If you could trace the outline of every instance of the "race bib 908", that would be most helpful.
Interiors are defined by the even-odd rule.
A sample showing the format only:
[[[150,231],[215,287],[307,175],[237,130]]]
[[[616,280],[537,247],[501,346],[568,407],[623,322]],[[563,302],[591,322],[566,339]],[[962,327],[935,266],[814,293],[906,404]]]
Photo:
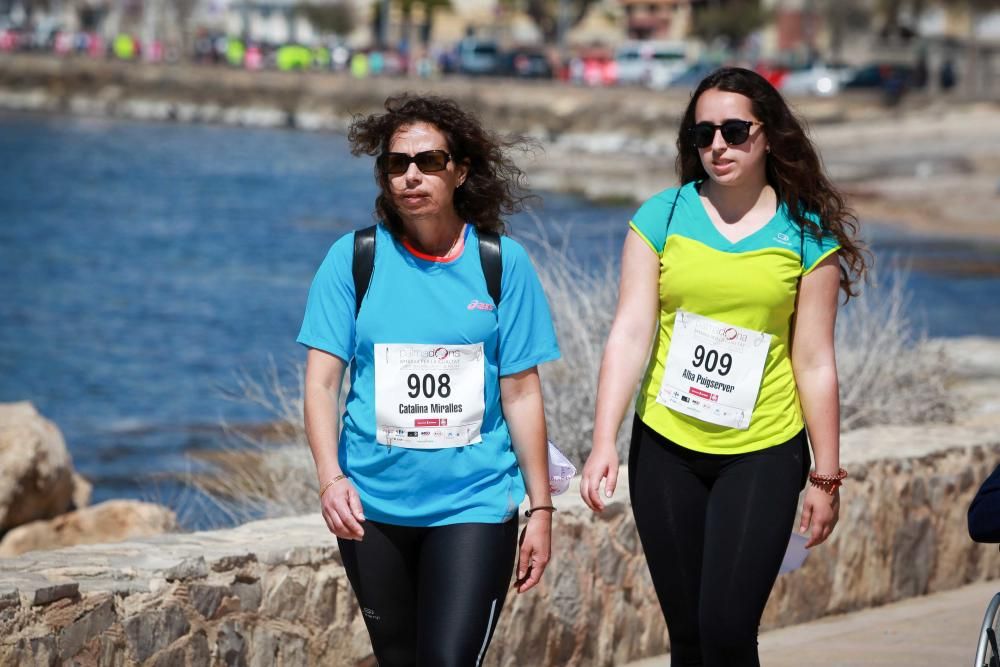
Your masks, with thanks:
[[[770,334],[734,326],[726,323],[679,309],[676,314],[672,336],[657,402],[675,411],[711,423],[744,430],[749,427],[761,383],[771,339]]]
[[[485,361],[482,343],[462,345],[375,344],[375,408],[377,442],[384,445],[421,449],[459,447],[481,442],[481,430],[484,413]]]

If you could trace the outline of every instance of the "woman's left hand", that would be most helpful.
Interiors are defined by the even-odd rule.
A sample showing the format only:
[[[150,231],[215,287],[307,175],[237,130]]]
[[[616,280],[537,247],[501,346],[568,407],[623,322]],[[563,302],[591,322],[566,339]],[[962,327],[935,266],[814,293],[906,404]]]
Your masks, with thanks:
[[[521,538],[516,576],[514,586],[519,593],[523,593],[534,587],[539,581],[550,558],[552,512],[542,510],[534,513],[529,518]]]
[[[806,492],[800,524],[800,532],[804,533],[811,528],[810,537],[805,547],[810,548],[824,542],[832,533],[839,519],[840,496],[838,488],[832,496],[816,486],[810,485]]]

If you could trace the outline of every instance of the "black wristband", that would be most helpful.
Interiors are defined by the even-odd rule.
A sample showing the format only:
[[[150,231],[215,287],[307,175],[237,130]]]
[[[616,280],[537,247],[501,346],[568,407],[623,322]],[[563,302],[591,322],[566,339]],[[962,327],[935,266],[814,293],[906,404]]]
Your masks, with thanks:
[[[533,507],[525,511],[525,516],[530,518],[533,513],[540,510],[546,510],[554,512],[558,510],[553,506],[539,506],[537,507]]]

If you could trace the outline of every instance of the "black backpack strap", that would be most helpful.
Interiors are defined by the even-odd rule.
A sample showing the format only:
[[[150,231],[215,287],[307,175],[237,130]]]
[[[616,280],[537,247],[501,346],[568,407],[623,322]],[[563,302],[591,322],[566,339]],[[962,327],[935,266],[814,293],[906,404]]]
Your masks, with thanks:
[[[501,241],[497,233],[489,231],[478,231],[480,258],[482,269],[487,285],[488,291],[495,305],[498,307],[501,299],[502,263]]]
[[[354,282],[356,303],[355,308],[355,318],[357,318],[364,297],[369,287],[373,273],[375,258],[375,246],[377,225],[373,225],[355,232],[352,266],[352,271]]]

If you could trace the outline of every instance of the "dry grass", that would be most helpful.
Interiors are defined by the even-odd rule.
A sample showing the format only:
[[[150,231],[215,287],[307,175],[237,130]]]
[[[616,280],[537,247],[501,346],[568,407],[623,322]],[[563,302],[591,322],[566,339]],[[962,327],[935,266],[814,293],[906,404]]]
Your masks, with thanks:
[[[929,340],[910,323],[910,302],[904,290],[905,273],[897,272],[882,284],[877,281],[840,313],[836,338],[841,390],[842,422],[844,431],[867,425],[950,421],[953,413],[945,387],[947,367],[940,344]],[[593,425],[593,409],[601,357],[617,302],[617,268],[612,261],[597,269],[585,268],[567,251],[565,243],[554,243],[537,225],[537,231],[526,235],[535,249],[535,263],[550,304],[562,354],[561,360],[541,367],[550,437],[579,468],[589,452]],[[317,511],[314,468],[302,426],[302,367],[295,369],[295,379],[288,382],[273,363],[262,379],[241,376],[233,393],[264,408],[272,417],[274,436],[232,429],[232,446],[210,457],[216,473],[192,475],[191,480],[233,521]],[[618,446],[623,459],[626,453],[628,422],[619,433]]]
[[[609,333],[618,298],[618,264],[612,258],[596,269],[587,267],[571,255],[564,241],[555,243],[537,220],[535,231],[520,236],[528,239],[535,250],[536,269],[548,299],[562,357],[557,361],[543,365],[540,370],[542,380],[549,437],[580,470],[590,450],[598,379],[604,345]],[[627,422],[619,434],[618,445],[620,451],[624,451],[629,430]],[[632,410],[628,410],[626,420],[630,424]]]
[[[836,342],[841,401],[841,424],[844,431],[871,425],[906,424],[953,421],[954,407],[946,388],[948,365],[942,343],[928,340],[923,331],[913,325],[912,301],[904,289],[908,271],[901,269],[892,272],[883,283],[875,273],[872,283],[859,298],[852,300],[841,312],[837,322]]]
[[[260,379],[241,372],[234,381],[234,387],[226,392],[229,398],[258,406],[270,417],[265,428],[248,429],[224,425],[227,436],[227,445],[219,450],[198,453],[199,469],[210,468],[211,472],[192,473],[189,477],[190,483],[201,491],[214,506],[213,510],[226,518],[228,523],[239,523],[258,518],[292,515],[316,510],[315,474],[302,420],[304,366],[295,363],[289,377],[283,376],[272,358],[268,368]]]

